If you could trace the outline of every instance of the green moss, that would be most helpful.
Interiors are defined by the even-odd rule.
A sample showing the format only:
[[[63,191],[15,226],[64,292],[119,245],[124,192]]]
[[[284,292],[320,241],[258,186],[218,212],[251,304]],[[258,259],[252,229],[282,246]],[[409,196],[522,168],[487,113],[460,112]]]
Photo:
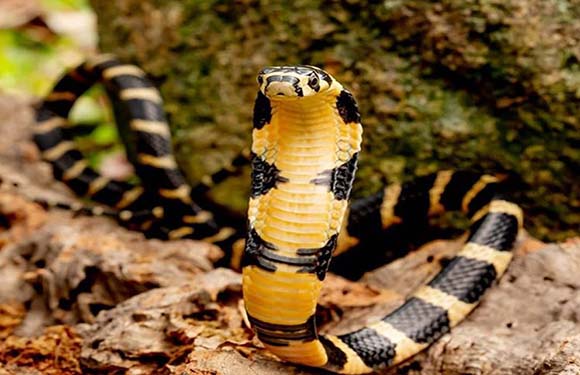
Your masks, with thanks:
[[[527,214],[526,227],[541,238],[562,239],[578,229],[579,194],[578,181],[580,126],[577,114],[580,99],[579,36],[577,31],[580,8],[565,0],[469,0],[368,2],[355,0],[336,2],[227,1],[91,0],[98,15],[102,48],[142,66],[160,85],[170,115],[179,163],[192,181],[222,165],[249,143],[255,74],[264,65],[305,63],[323,66],[354,93],[360,104],[366,136],[354,195],[363,195],[378,189],[386,181],[406,179],[443,168],[465,168],[489,171],[512,171],[528,185],[517,198],[524,204]],[[242,207],[247,193],[239,179],[220,189],[215,198]]]

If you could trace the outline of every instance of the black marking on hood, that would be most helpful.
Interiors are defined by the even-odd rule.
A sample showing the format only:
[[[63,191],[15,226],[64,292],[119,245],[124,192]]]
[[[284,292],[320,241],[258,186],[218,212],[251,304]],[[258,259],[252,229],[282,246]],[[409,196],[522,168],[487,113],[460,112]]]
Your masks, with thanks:
[[[251,197],[255,198],[266,194],[279,183],[283,183],[288,181],[288,179],[279,175],[280,171],[274,164],[270,164],[257,155],[253,154],[252,157],[252,174]]]
[[[316,263],[311,266],[306,266],[302,268],[297,272],[302,273],[315,273],[320,281],[324,280],[326,274],[331,261],[332,255],[335,249],[337,244],[338,234],[333,234],[329,239],[321,248],[315,249],[298,249],[297,252],[298,255],[316,255]]]
[[[255,102],[253,116],[253,125],[255,129],[261,129],[267,124],[271,121],[271,104],[269,99],[259,90]]]
[[[339,166],[330,170],[326,170],[318,173],[318,177],[310,181],[310,183],[323,186],[327,186],[337,200],[343,200],[349,198],[357,167],[358,157],[358,153],[354,153],[350,160]]]
[[[272,262],[261,257],[262,251],[277,250],[274,244],[268,242],[261,238],[261,237],[254,228],[250,228],[246,240],[245,248],[241,264],[242,268],[247,266],[254,265],[268,271],[275,272],[277,268]]]
[[[337,109],[341,117],[346,124],[351,123],[360,123],[360,119],[361,120],[357,104],[353,96],[350,92],[346,90],[342,90],[340,94],[337,99],[336,103]]]

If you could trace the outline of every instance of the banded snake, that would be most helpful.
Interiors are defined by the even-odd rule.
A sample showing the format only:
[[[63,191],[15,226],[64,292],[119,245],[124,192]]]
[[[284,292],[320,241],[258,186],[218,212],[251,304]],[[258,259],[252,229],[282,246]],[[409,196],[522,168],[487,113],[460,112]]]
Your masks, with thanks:
[[[91,59],[64,75],[38,109],[34,139],[46,161],[52,164],[54,175],[78,194],[109,206],[113,210],[91,209],[94,214],[109,214],[131,229],[142,231],[148,236],[168,239],[193,238],[214,242],[229,252],[246,234],[217,224],[213,214],[199,206],[194,199],[212,185],[225,179],[250,159],[252,167],[251,195],[248,212],[248,228],[242,262],[244,302],[252,327],[266,348],[284,360],[347,374],[366,373],[400,363],[425,348],[460,322],[474,309],[484,293],[505,271],[512,257],[511,250],[523,220],[520,208],[496,192],[501,180],[494,176],[465,172],[442,171],[422,178],[418,182],[390,185],[375,195],[348,203],[361,148],[362,128],[358,107],[353,96],[327,72],[311,66],[272,67],[263,69],[258,76],[259,89],[254,109],[252,154],[235,158],[233,164],[203,179],[193,190],[179,170],[172,151],[170,133],[160,95],[141,69],[121,62],[108,54]],[[380,320],[350,333],[338,336],[317,334],[315,314],[317,299],[332,257],[362,242],[372,243],[372,236],[396,225],[451,210],[462,210],[471,218],[470,236],[460,252],[426,285],[409,296],[403,305]],[[105,178],[91,168],[65,130],[70,110],[78,97],[99,80],[103,83],[134,135],[137,160],[134,167],[143,184],[138,186]]]

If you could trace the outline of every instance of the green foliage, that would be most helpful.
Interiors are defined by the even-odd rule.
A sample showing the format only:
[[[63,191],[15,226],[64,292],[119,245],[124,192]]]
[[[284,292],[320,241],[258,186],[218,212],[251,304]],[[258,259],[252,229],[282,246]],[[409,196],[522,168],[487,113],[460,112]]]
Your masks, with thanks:
[[[71,123],[76,125],[79,129],[78,133],[75,138],[79,147],[93,168],[98,168],[103,158],[113,153],[122,152],[123,148],[120,142],[116,124],[103,88],[99,86],[95,86],[79,99],[73,108],[70,115]],[[89,128],[89,131],[82,131],[84,128]]]
[[[76,40],[69,36],[57,33],[48,26],[25,23],[16,28],[0,30],[0,90],[20,95],[31,96],[42,96],[48,93],[56,81],[65,70],[81,62],[84,57]],[[103,88],[96,87],[80,98],[73,108],[70,118],[72,124],[80,124],[79,128],[73,131],[76,135],[80,147],[93,167],[97,167],[102,159],[111,152],[118,152],[122,149],[112,115],[108,109],[108,103]],[[55,12],[90,12],[90,6],[86,0],[41,0],[39,12],[44,18]],[[61,17],[58,22],[67,22],[66,17]]]
[[[0,90],[19,94],[39,96],[47,93],[55,80],[65,68],[81,61],[82,57],[78,52],[79,46],[69,37],[55,33],[47,28],[25,24],[13,29],[0,29]],[[43,0],[41,9],[48,14],[53,11],[88,10],[89,6],[86,0]]]
[[[89,8],[88,0],[41,0],[41,3],[45,9],[54,10],[85,10]]]
[[[41,41],[28,34],[18,30],[0,30],[0,88],[10,92],[16,92],[38,94],[46,92],[51,85],[50,81],[46,79],[46,75],[43,69],[43,64],[49,64],[54,57],[57,46],[48,44]]]

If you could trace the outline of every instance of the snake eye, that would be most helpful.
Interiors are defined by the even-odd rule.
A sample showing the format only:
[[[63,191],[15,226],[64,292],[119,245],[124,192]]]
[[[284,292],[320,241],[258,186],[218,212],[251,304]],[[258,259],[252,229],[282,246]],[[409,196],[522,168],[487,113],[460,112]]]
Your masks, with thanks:
[[[260,75],[257,77],[257,81],[259,85],[262,85],[263,81],[263,79],[262,75]]]
[[[309,78],[308,83],[309,86],[315,90],[318,90],[319,86],[318,88],[319,81],[317,77],[315,75],[311,75]]]

